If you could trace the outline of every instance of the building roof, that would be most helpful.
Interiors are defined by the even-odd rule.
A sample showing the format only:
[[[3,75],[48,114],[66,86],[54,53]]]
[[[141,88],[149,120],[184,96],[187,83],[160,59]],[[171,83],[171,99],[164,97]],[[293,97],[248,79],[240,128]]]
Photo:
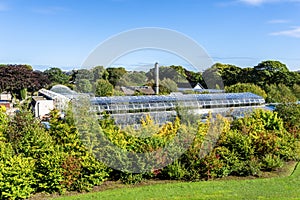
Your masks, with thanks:
[[[145,96],[147,95],[139,96],[124,96],[102,97],[95,97],[91,99],[92,103],[98,104],[115,103],[123,103],[127,102],[132,103],[155,102],[165,102],[186,101],[210,101],[221,100],[219,101],[226,100],[241,100],[239,101],[251,99],[262,101],[264,101],[265,100],[261,97],[255,94],[251,93],[214,93],[212,94],[198,94],[176,95],[153,95]]]
[[[126,96],[131,96],[137,94],[135,93],[140,93],[146,95],[154,95],[155,93],[155,92],[152,87],[148,86],[123,86],[121,87],[122,93],[123,91]]]

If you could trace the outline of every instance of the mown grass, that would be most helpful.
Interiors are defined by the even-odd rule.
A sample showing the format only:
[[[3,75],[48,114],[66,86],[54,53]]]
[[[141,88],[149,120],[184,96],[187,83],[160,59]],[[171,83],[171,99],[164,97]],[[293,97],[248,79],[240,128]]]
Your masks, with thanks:
[[[282,177],[283,175],[291,172],[294,166],[289,168],[279,176],[271,178],[265,178],[241,180],[240,179],[232,180],[221,180],[213,181],[193,182],[170,183],[149,185],[141,187],[111,189],[99,192],[75,195],[77,196],[66,196],[57,198],[57,200],[75,200],[114,199],[189,199],[300,199],[300,164],[290,176]]]

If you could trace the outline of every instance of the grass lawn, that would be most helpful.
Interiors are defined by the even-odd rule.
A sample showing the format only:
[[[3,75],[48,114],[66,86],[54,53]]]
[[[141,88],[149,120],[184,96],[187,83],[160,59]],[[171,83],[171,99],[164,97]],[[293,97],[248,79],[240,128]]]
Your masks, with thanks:
[[[57,200],[88,200],[119,199],[273,199],[300,199],[300,164],[291,176],[281,177],[265,178],[241,180],[218,180],[214,181],[192,182],[169,183],[163,184],[157,184],[138,187],[111,189],[99,192],[75,195],[77,196],[66,196],[57,198]],[[291,167],[284,173],[290,173],[292,168]]]

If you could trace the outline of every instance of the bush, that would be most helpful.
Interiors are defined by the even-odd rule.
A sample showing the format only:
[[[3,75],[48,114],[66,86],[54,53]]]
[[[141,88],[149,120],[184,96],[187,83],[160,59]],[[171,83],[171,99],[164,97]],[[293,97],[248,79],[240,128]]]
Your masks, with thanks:
[[[24,199],[29,197],[31,193],[35,191],[34,185],[36,184],[36,180],[34,176],[34,169],[35,163],[32,158],[25,158],[20,155],[15,156],[11,157],[4,160],[0,160],[0,199]]]
[[[265,170],[269,171],[273,170],[277,168],[281,168],[283,166],[283,162],[281,158],[280,160],[280,157],[275,155],[269,154],[267,154],[262,160],[262,168]]]
[[[88,154],[80,156],[80,163],[76,164],[81,166],[80,175],[78,179],[74,184],[74,190],[83,191],[87,191],[91,190],[94,186],[98,186],[102,184],[109,176],[109,173],[112,171],[102,163],[97,160],[96,159],[93,155],[86,153]],[[74,167],[73,172],[75,168]]]
[[[143,175],[144,174],[136,174],[123,172],[122,174],[121,172],[121,176],[120,178],[121,182],[125,184],[129,184],[133,185],[141,182],[144,180]]]
[[[260,176],[261,172],[261,162],[258,158],[254,157],[253,157],[248,160],[244,161],[241,161],[235,165],[234,166],[230,175],[245,176]]]
[[[37,119],[34,118],[31,112],[26,110],[23,110],[19,112],[9,121],[7,130],[5,132],[5,136],[8,142],[10,142],[14,150],[17,154],[23,153],[25,157],[31,157],[36,158],[45,153],[49,153],[49,151],[53,145],[53,142],[49,134],[45,130]]]
[[[41,156],[42,157],[38,159],[36,163],[35,175],[37,178],[37,191],[40,192],[44,192],[42,191],[49,193],[57,192],[61,194],[65,192],[66,188],[64,184],[62,184],[64,180],[64,170],[62,167],[64,160],[67,156],[67,154],[56,149],[57,150],[55,150],[49,154],[45,154]]]
[[[290,88],[283,84],[279,84],[277,85],[273,85],[267,86],[266,90],[267,94],[268,97],[267,97],[266,101],[270,103],[276,103],[274,102],[281,103],[292,103],[297,101],[297,97],[295,96]]]
[[[2,106],[0,106],[0,141],[3,140],[4,140],[4,132],[6,131],[8,123],[9,123],[8,118],[5,112],[6,112],[6,107]]]
[[[281,104],[276,106],[276,110],[275,110],[278,114],[278,115],[284,122],[284,126],[290,133],[294,134],[295,138],[300,139],[300,104]]]
[[[188,175],[188,173],[186,167],[179,161],[177,160],[170,164],[164,168],[163,168],[161,172],[160,177],[163,177],[165,179],[177,180],[181,180],[185,178],[184,177]]]

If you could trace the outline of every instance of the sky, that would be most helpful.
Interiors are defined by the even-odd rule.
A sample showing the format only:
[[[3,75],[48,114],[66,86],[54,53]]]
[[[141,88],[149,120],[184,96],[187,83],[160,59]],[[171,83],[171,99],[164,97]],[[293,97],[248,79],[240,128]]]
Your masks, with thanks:
[[[213,61],[244,67],[252,67],[265,60],[278,60],[287,65],[290,70],[300,70],[300,0],[0,0],[0,63],[21,64],[30,64],[36,69],[42,70],[51,67],[59,67],[66,70],[80,67],[91,52],[101,43],[112,36],[128,30],[146,27],[159,27],[177,31],[191,38],[204,48],[208,55],[212,57]],[[115,61],[114,65],[135,66],[136,71],[144,65],[151,64],[156,59],[160,61],[162,65],[186,65],[185,61],[163,53],[144,51],[125,56]]]

